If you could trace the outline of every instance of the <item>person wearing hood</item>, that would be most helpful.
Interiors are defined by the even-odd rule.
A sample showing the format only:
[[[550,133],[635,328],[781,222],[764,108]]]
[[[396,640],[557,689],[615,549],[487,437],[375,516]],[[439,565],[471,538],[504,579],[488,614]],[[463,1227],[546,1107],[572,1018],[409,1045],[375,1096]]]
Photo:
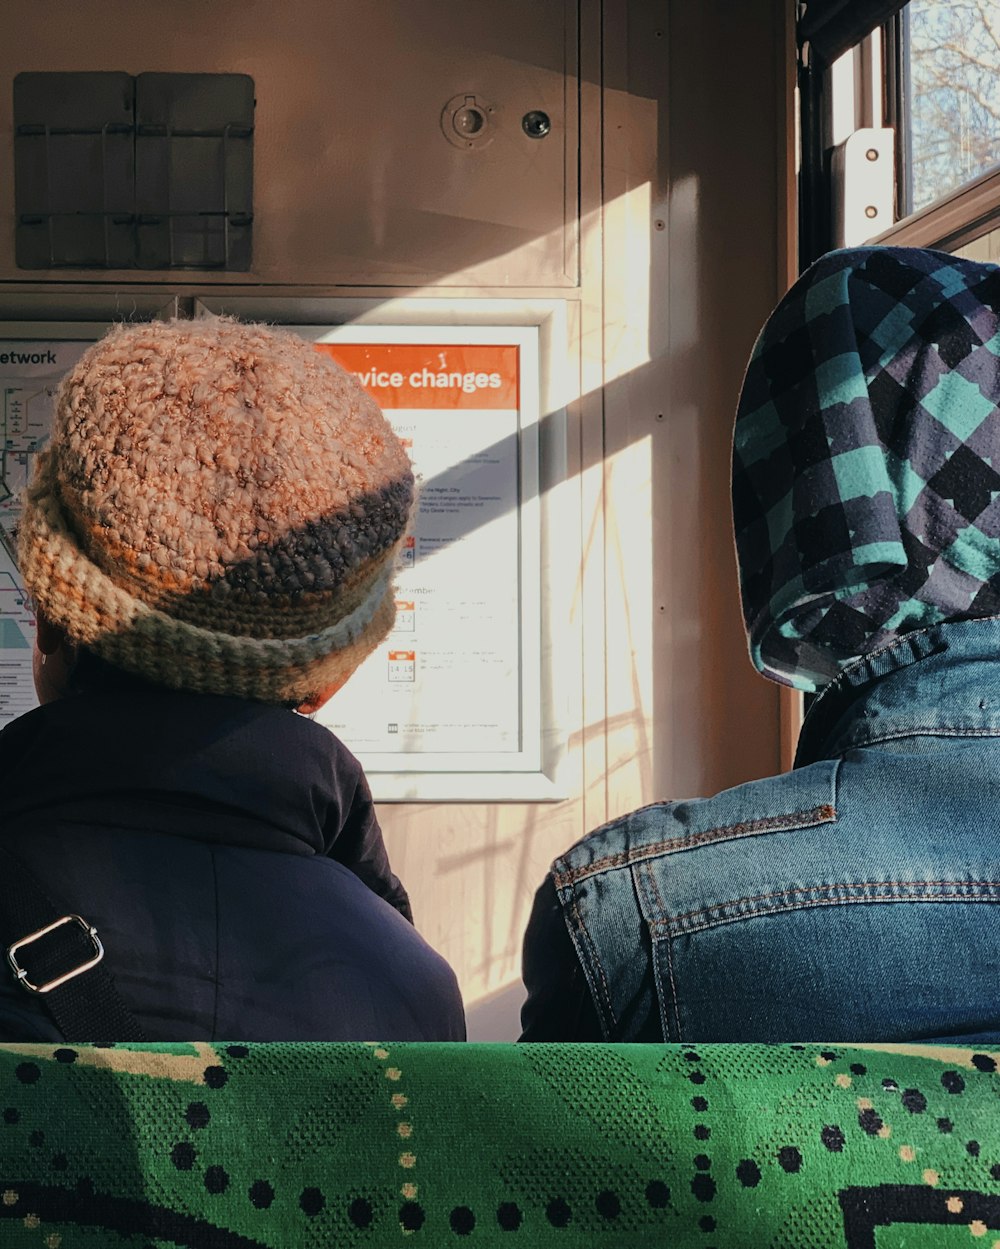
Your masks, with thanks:
[[[1000,269],[924,249],[866,248],[833,252],[815,263],[785,296],[762,330],[746,373],[734,433],[733,510],[744,614],[752,662],[766,677],[813,694],[791,773],[745,784],[706,799],[655,803],[592,832],[555,861],[535,901],[524,945],[523,1040],[726,1042],[914,1040],[982,1044],[1000,1041],[1000,818]]]
[[[414,500],[414,482],[407,455],[378,408],[353,377],[294,334],[222,318],[117,327],[85,353],[60,386],[52,440],[38,458],[18,530],[18,565],[37,612],[35,683],[41,705],[0,731],[0,921],[11,972],[0,980],[0,1040],[444,1040],[464,1038],[463,1007],[453,972],[415,931],[406,892],[391,870],[362,766],[342,743],[310,718],[387,634],[395,617],[392,574]]]

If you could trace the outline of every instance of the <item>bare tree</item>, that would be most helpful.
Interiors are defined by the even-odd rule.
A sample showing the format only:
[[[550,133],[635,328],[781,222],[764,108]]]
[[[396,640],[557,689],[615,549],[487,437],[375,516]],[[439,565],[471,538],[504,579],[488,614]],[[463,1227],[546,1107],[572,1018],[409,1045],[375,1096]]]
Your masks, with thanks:
[[[913,208],[919,208],[1000,163],[1000,0],[913,0],[909,3],[912,170]]]

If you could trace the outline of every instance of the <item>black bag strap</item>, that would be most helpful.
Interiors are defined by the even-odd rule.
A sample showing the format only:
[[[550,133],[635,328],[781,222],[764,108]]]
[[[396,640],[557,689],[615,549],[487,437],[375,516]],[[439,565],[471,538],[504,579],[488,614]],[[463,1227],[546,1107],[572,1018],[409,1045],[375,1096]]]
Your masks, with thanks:
[[[147,1040],[139,1024],[122,999],[112,977],[102,963],[104,951],[96,930],[82,917],[50,897],[27,868],[17,857],[0,847],[0,870],[3,886],[0,890],[0,939],[14,978],[48,1010],[65,1040],[78,1042],[137,1041]]]

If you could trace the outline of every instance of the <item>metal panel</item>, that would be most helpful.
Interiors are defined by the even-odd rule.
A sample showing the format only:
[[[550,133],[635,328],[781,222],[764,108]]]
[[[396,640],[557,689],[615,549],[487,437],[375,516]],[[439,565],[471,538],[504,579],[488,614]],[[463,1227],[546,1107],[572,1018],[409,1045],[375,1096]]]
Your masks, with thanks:
[[[247,271],[250,263],[252,224],[253,82],[247,75],[146,73],[135,79],[125,73],[83,72],[20,73],[14,79],[16,254],[18,266],[29,269],[211,268]]]
[[[430,281],[465,286],[574,286],[577,282],[578,0],[507,0],[497,7],[442,0],[430,5],[394,0],[362,5],[350,0],[298,0],[293,9],[259,0],[188,0],[138,5],[128,0],[7,0],[0,12],[0,136],[11,132],[11,80],[20,70],[50,70],[249,74],[257,84],[254,267],[243,281],[303,284],[422,285]],[[0,279],[19,277],[11,250],[13,204],[9,141],[0,146],[0,274]],[[445,105],[468,96],[483,103],[482,125],[465,146],[458,142]],[[552,130],[543,138],[528,137],[521,120],[532,110],[548,113]]]
[[[132,79],[126,74],[108,73],[23,73],[16,76],[13,84],[17,263],[27,269],[81,266],[110,268],[130,266],[133,253],[134,143]]]
[[[234,271],[250,269],[253,210],[252,179],[254,111],[254,84],[247,75],[143,73],[136,78],[136,264],[142,268],[216,268]]]

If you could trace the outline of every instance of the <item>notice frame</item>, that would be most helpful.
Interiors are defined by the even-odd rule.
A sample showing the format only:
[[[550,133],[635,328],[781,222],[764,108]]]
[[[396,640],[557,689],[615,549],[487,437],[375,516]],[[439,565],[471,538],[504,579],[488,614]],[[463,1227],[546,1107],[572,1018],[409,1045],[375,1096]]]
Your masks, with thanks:
[[[516,514],[498,519],[517,548],[500,553],[516,571],[516,585],[499,587],[502,594],[516,603],[516,744],[506,749],[427,749],[393,752],[367,748],[352,739],[350,715],[338,710],[338,700],[353,699],[351,683],[314,717],[332,728],[359,757],[377,800],[424,797],[433,789],[438,798],[455,793],[457,776],[468,776],[478,797],[488,776],[494,793],[499,775],[504,774],[503,797],[515,796],[515,777],[538,777],[542,764],[541,715],[541,582],[540,578],[538,330],[515,327],[348,326],[294,327],[296,331],[321,346],[353,345],[378,346],[426,345],[441,349],[441,360],[448,360],[448,348],[515,348],[517,355],[515,426]],[[401,633],[375,653],[351,681],[357,682],[382,663],[382,652],[388,649],[389,667],[405,668],[416,653],[387,648],[400,645]],[[402,425],[413,410],[418,425],[428,411],[385,408],[390,424]],[[418,473],[418,512],[427,506],[430,481]],[[498,436],[504,438],[511,432],[508,418]],[[443,786],[431,784],[432,778],[447,776]],[[503,690],[495,688],[496,697],[503,698]],[[451,480],[445,472],[439,480]],[[419,567],[409,574],[419,576]]]

